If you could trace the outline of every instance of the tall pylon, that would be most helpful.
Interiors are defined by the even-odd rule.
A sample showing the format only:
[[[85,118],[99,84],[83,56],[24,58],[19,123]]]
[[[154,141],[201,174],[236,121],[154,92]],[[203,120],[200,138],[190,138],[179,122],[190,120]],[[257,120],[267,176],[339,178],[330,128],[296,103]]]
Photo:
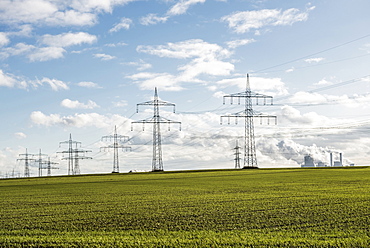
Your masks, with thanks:
[[[270,119],[274,119],[276,125],[277,121],[277,117],[272,115],[265,115],[254,111],[253,108],[252,99],[255,98],[256,100],[256,104],[259,105],[259,99],[263,99],[263,105],[266,105],[266,100],[270,98],[270,105],[273,105],[273,97],[257,93],[252,92],[251,89],[249,79],[249,74],[247,74],[246,90],[243,92],[223,96],[223,104],[225,104],[225,99],[230,97],[230,103],[233,104],[233,99],[236,98],[238,99],[238,103],[240,106],[240,99],[244,98],[244,110],[234,114],[227,115],[221,116],[221,125],[223,118],[228,118],[228,124],[230,124],[230,119],[235,117],[235,122],[237,125],[237,118],[244,118],[244,169],[253,168],[258,168],[256,153],[255,141],[254,130],[254,124],[253,119],[259,117],[262,125],[262,119],[267,118],[269,125],[270,123]]]
[[[61,159],[66,160],[68,160],[68,175],[80,175],[79,160],[88,159],[92,159],[92,157],[88,157],[84,155],[88,152],[92,152],[90,150],[86,150],[78,149],[78,145],[81,145],[81,142],[75,141],[72,140],[72,137],[70,133],[70,137],[68,141],[61,142],[59,143],[60,147],[63,144],[68,144],[68,150],[57,153],[68,154],[68,157],[64,157]],[[83,153],[83,156],[78,155]],[[75,148],[72,147],[75,146]]]
[[[25,161],[24,177],[30,177],[29,163],[32,161],[34,161],[36,160],[29,157],[35,155],[33,154],[29,154],[27,150],[27,147],[26,149],[26,153],[24,154],[19,154],[19,156],[24,156],[24,158],[17,159],[17,161]]]
[[[101,149],[109,149],[113,148],[114,152],[113,165],[113,169],[112,173],[119,173],[119,156],[118,152],[120,147],[123,150],[131,150],[131,147],[127,146],[122,146],[124,145],[119,144],[119,142],[126,142],[130,139],[129,138],[128,136],[118,135],[116,126],[115,125],[114,134],[112,135],[104,136],[103,135],[102,140],[113,140],[113,145],[110,145],[105,147],[101,147]]]
[[[48,156],[46,154],[42,154],[41,149],[39,149],[38,159],[34,161],[37,162],[39,165],[38,172],[39,172],[38,176],[40,177],[42,176],[42,172],[43,166],[42,168],[43,161],[42,157]]]
[[[144,129],[145,123],[149,123],[153,124],[153,147],[152,170],[153,172],[158,171],[163,171],[162,151],[161,142],[161,138],[160,123],[168,123],[168,130],[170,130],[170,124],[175,123],[180,125],[180,131],[181,129],[181,122],[175,121],[170,120],[160,116],[159,111],[159,106],[168,106],[173,107],[173,113],[175,113],[175,104],[159,100],[158,95],[157,88],[155,88],[154,98],[153,100],[137,104],[137,113],[139,110],[139,106],[143,105],[146,106],[154,106],[154,113],[153,117],[139,121],[132,122],[132,124],[139,123],[143,123],[143,131]],[[133,130],[133,126],[131,129]]]
[[[235,169],[240,169],[240,159],[241,161],[240,154],[241,154],[240,149],[241,148],[238,144],[238,140],[236,140],[236,145],[234,149],[235,151],[234,156],[235,154]]]

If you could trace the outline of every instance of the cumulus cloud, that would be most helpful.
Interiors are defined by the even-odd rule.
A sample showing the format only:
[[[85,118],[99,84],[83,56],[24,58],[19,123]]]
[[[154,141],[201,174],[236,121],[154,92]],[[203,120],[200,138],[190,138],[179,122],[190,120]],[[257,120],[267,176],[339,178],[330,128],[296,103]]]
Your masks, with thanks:
[[[37,48],[33,51],[27,55],[27,56],[31,62],[38,61],[40,62],[55,59],[63,58],[66,51],[66,50],[60,47],[40,47],[42,48]]]
[[[53,114],[47,115],[39,111],[35,111],[31,113],[30,118],[32,122],[37,125],[44,126],[54,126],[75,127],[80,128],[85,127],[108,128],[110,128],[113,124],[118,123],[122,123],[127,122],[127,118],[119,115],[105,116],[97,113],[77,114],[66,116],[62,116],[58,114]]]
[[[167,15],[171,16],[185,14],[191,5],[194,5],[199,3],[203,3],[207,0],[181,0],[178,2],[168,10]]]
[[[221,21],[228,23],[229,28],[238,33],[244,33],[248,32],[252,30],[257,30],[267,26],[282,26],[291,25],[297,22],[307,21],[309,12],[316,7],[311,7],[305,11],[301,11],[295,8],[288,9],[284,11],[276,9],[266,9],[254,11],[244,11],[236,12],[221,18]]]
[[[275,96],[281,96],[286,95],[288,94],[288,90],[285,84],[282,80],[281,78],[272,78],[254,77],[250,77],[250,84],[251,90],[257,92],[268,95]],[[246,86],[246,81],[247,81],[246,77],[239,77],[237,78],[233,78],[225,79],[215,82],[219,85],[224,86],[230,86],[234,85],[239,87],[240,90],[245,90]]]
[[[23,89],[27,89],[30,87],[37,88],[42,85],[46,84],[51,87],[52,90],[56,91],[63,90],[67,90],[69,89],[68,84],[64,82],[56,79],[50,79],[45,77],[40,80],[28,80],[18,76],[8,73],[6,73],[0,69],[0,86],[8,87],[11,88],[15,87]]]
[[[311,64],[312,63],[318,63],[324,60],[324,58],[320,57],[318,58],[313,58],[305,59],[304,61]]]
[[[15,137],[18,139],[23,139],[27,138],[27,135],[22,132],[16,132],[18,133],[14,133]]]
[[[234,49],[240,46],[242,46],[255,42],[255,40],[253,39],[238,39],[240,40],[235,40],[227,42],[228,47],[232,49]]]
[[[174,5],[170,8],[164,16],[158,16],[157,14],[151,13],[146,16],[145,16],[140,19],[140,23],[143,25],[154,25],[159,23],[163,23],[167,22],[168,19],[173,16],[185,14],[191,6],[199,3],[203,3],[207,1],[205,0],[180,0]]]
[[[140,73],[127,77],[134,80],[141,85],[142,88],[153,87],[153,84],[158,83],[167,90],[182,90],[181,83],[186,82],[205,83],[198,77],[202,75],[219,76],[231,75],[229,74],[235,69],[233,64],[224,60],[231,56],[232,52],[216,44],[207,43],[199,39],[193,39],[175,43],[167,43],[166,45],[152,46],[138,46],[136,51],[161,57],[188,60],[189,62],[186,64],[178,67],[178,74],[174,75],[167,73]]]
[[[10,41],[6,33],[0,32],[0,47],[7,45]]]
[[[94,35],[89,34],[84,32],[79,32],[77,33],[65,33],[56,35],[52,35],[48,34],[47,35],[43,35],[41,39],[41,43],[47,45],[51,47],[66,47],[74,45],[79,45],[84,43],[91,44],[97,41],[97,37]]]
[[[65,99],[61,102],[61,106],[64,107],[72,109],[93,109],[97,107],[99,107],[95,102],[90,100],[85,104],[80,102],[76,100],[74,101],[69,99]]]
[[[152,68],[152,65],[142,60],[139,60],[139,62],[133,62],[123,63],[126,65],[137,67],[137,70],[140,71],[146,70]]]
[[[69,1],[57,0],[53,1],[41,0],[3,0],[0,6],[0,22],[10,24],[34,24],[48,26],[84,26],[93,25],[97,22],[98,14],[102,12],[111,12],[115,6],[126,4],[136,0],[104,0],[100,1],[90,0],[73,0]]]
[[[145,26],[157,24],[161,22],[163,23],[167,21],[169,17],[161,17],[156,14],[151,13],[146,16],[141,18],[140,21],[141,25],[147,25]]]
[[[0,86],[5,87],[11,88],[15,87],[22,88],[27,88],[28,84],[26,81],[19,77],[9,73],[5,73],[4,71],[0,69]]]
[[[124,29],[128,30],[130,27],[132,23],[132,20],[128,18],[122,18],[120,22],[120,23],[113,25],[115,26],[108,31],[111,32],[117,32],[122,29]]]
[[[98,53],[100,54],[94,54],[94,57],[99,58],[103,61],[106,61],[111,60],[116,58],[117,57],[106,54]]]
[[[278,117],[279,117],[279,122],[284,123],[291,123],[297,125],[306,125],[312,127],[320,125],[324,125],[331,122],[330,121],[327,117],[318,114],[314,112],[310,112],[303,114],[298,110],[291,106],[286,105],[281,108],[281,112]]]
[[[69,89],[68,84],[62,81],[56,79],[52,79],[45,77],[40,80],[36,80],[37,84],[43,85],[44,84],[48,84],[54,92],[55,91],[63,90],[67,90]]]
[[[77,85],[81,87],[92,88],[103,88],[101,87],[96,83],[92,82],[91,82],[79,82]]]

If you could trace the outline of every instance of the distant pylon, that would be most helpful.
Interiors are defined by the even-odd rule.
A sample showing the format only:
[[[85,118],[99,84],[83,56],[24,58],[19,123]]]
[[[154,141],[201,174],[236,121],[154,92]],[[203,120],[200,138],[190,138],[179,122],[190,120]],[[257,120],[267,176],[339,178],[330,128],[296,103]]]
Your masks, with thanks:
[[[17,159],[17,161],[25,161],[25,164],[24,177],[30,177],[29,163],[32,161],[34,161],[36,160],[29,157],[33,155],[34,154],[29,154],[27,150],[27,147],[26,149],[26,153],[24,154],[19,154],[19,156],[24,156],[24,158]]]
[[[37,162],[38,162],[39,166],[38,170],[39,174],[38,176],[41,177],[42,175],[42,168],[43,170],[42,166],[43,162],[42,158],[43,156],[47,156],[46,154],[42,154],[41,151],[41,149],[39,149],[38,159],[34,161]]]
[[[230,124],[230,118],[234,118],[237,125],[237,118],[244,118],[244,168],[258,168],[255,145],[254,126],[253,119],[258,116],[261,120],[261,124],[263,118],[267,118],[269,125],[270,121],[270,118],[274,119],[276,125],[277,117],[272,115],[266,115],[259,113],[255,112],[253,109],[252,99],[255,98],[257,102],[257,106],[259,103],[258,99],[263,99],[263,105],[266,105],[266,99],[270,99],[270,104],[273,105],[272,96],[269,96],[257,93],[253,93],[251,90],[249,80],[249,76],[247,73],[247,79],[246,88],[245,92],[237,93],[224,96],[224,105],[225,103],[225,98],[231,98],[231,104],[233,104],[233,99],[236,98],[238,99],[238,103],[240,106],[240,99],[243,98],[245,99],[244,106],[244,110],[237,113],[223,116],[221,116],[221,125],[222,123],[222,118],[228,118],[228,124]]]
[[[161,140],[160,123],[165,123],[169,124],[168,128],[170,131],[170,124],[173,123],[181,124],[181,122],[174,121],[164,118],[159,115],[159,106],[173,106],[173,111],[175,114],[175,104],[159,100],[158,97],[157,88],[155,88],[154,100],[138,104],[137,105],[137,112],[140,105],[150,106],[154,106],[154,113],[153,117],[144,120],[132,122],[132,124],[138,123],[142,123],[144,128],[145,123],[153,123],[153,150],[152,167],[152,171],[163,171],[162,150],[161,144]],[[181,131],[181,125],[180,129]]]
[[[54,169],[60,169],[56,167],[52,167],[52,165],[57,164],[59,163],[53,162],[50,161],[50,157],[49,156],[47,161],[43,161],[42,164],[46,164],[47,165],[46,167],[42,167],[42,169],[47,169],[47,176],[51,176],[51,170]]]
[[[77,145],[81,145],[81,142],[73,141],[70,133],[70,138],[68,141],[60,142],[60,146],[63,144],[68,144],[68,150],[64,151],[58,153],[66,154],[67,152],[68,156],[69,157],[65,157],[61,158],[64,160],[68,160],[68,175],[79,175],[80,173],[79,160],[88,159],[92,159],[92,157],[88,157],[84,155],[88,152],[92,152],[90,150],[86,150],[78,149]],[[80,152],[84,156],[79,156]],[[75,148],[73,148],[73,145],[75,145]]]
[[[101,147],[101,149],[108,149],[113,148],[114,152],[113,165],[113,169],[112,173],[119,173],[119,156],[118,151],[120,147],[123,150],[131,150],[131,147],[120,145],[119,142],[127,142],[129,138],[128,136],[118,135],[116,126],[115,125],[114,135],[103,136],[102,139],[103,140],[112,140],[113,138],[113,145],[110,145],[105,147]]]
[[[236,147],[234,148],[235,152],[234,154],[235,156],[235,169],[240,169],[240,153],[241,155],[240,148],[241,148],[238,144],[238,139],[236,142]]]

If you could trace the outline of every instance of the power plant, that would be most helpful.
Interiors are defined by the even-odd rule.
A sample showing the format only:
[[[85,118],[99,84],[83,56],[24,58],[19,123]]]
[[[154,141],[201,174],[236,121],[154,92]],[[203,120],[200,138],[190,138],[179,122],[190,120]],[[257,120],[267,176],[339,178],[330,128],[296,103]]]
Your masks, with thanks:
[[[329,164],[325,164],[324,162],[320,161],[319,160],[316,164],[314,161],[314,160],[313,156],[309,154],[305,156],[304,157],[304,162],[301,166],[302,168],[309,167],[337,167],[350,166],[354,166],[354,164],[352,163],[348,165],[344,165],[343,162],[343,154],[341,153],[339,153],[339,160],[333,160],[333,152],[330,152],[329,155]]]

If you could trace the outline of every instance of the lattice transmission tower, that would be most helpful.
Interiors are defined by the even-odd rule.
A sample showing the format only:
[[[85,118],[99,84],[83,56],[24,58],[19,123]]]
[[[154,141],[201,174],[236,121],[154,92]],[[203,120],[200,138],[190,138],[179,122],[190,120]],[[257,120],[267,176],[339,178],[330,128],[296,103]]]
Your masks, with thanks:
[[[30,177],[30,173],[29,166],[30,162],[35,161],[35,159],[31,158],[30,157],[30,156],[34,156],[34,154],[29,154],[27,150],[27,147],[26,149],[26,153],[24,154],[19,154],[19,156],[24,156],[24,158],[17,159],[17,161],[23,161],[25,162],[24,177]]]
[[[42,176],[42,172],[43,166],[42,168],[43,162],[43,157],[47,156],[46,154],[42,154],[41,149],[39,150],[38,159],[34,161],[37,162],[39,164],[38,171],[39,174],[37,175],[40,177]]]
[[[157,88],[155,88],[154,98],[153,100],[137,104],[137,113],[139,110],[139,106],[154,106],[154,113],[153,117],[139,121],[132,122],[132,124],[143,123],[143,131],[146,123],[153,124],[153,147],[152,170],[153,172],[158,171],[163,171],[162,151],[161,142],[161,138],[160,123],[168,123],[168,130],[170,130],[170,124],[174,123],[180,125],[180,131],[181,129],[181,122],[175,121],[170,120],[160,116],[159,113],[159,107],[166,106],[173,107],[173,113],[175,113],[175,104],[159,100],[158,97]]]
[[[112,149],[114,150],[113,163],[113,169],[112,173],[119,173],[119,154],[118,152],[120,147],[123,151],[126,150],[131,150],[131,147],[122,145],[122,144],[119,143],[127,142],[129,139],[129,138],[130,137],[117,134],[117,129],[115,125],[114,135],[103,136],[102,139],[102,140],[109,141],[107,140],[112,141],[113,139],[113,144],[105,147],[101,147],[100,149]]]
[[[238,144],[238,139],[236,142],[236,145],[234,149],[232,150],[235,150],[235,154],[234,152],[235,158],[235,169],[240,169],[240,159],[241,161],[240,154],[241,154],[240,149],[241,148]]]
[[[236,125],[238,118],[244,118],[244,168],[258,168],[256,153],[255,141],[254,130],[254,118],[259,117],[262,125],[262,119],[267,118],[269,125],[270,123],[270,119],[274,119],[276,125],[277,121],[277,117],[273,115],[267,115],[257,112],[253,111],[253,106],[252,99],[256,99],[256,105],[259,105],[259,99],[263,99],[263,105],[267,105],[267,99],[271,100],[270,101],[270,105],[273,105],[273,97],[257,93],[251,91],[249,79],[249,75],[247,74],[246,90],[243,92],[223,96],[223,104],[225,104],[225,99],[230,97],[230,103],[233,104],[234,97],[238,99],[238,104],[241,105],[241,99],[244,99],[244,110],[236,113],[227,115],[221,116],[221,125],[223,118],[228,118],[228,124],[230,124],[230,119],[235,118]]]
[[[59,163],[55,162],[51,162],[50,159],[50,158],[49,156],[47,161],[42,161],[41,163],[46,165],[46,167],[42,167],[42,169],[46,169],[47,171],[47,176],[51,176],[51,170],[54,169],[60,169],[57,167],[55,167],[51,166]]]
[[[86,150],[78,149],[78,145],[82,146],[81,145],[81,142],[75,141],[72,140],[72,137],[70,133],[70,139],[67,141],[61,142],[59,143],[60,147],[63,144],[68,144],[68,150],[57,153],[68,154],[68,157],[64,157],[61,159],[66,160],[68,160],[68,175],[79,175],[80,173],[79,160],[88,159],[92,159],[92,157],[87,157],[85,154],[92,151]],[[82,153],[82,156],[78,155]],[[75,148],[72,147],[76,146],[75,147]]]

